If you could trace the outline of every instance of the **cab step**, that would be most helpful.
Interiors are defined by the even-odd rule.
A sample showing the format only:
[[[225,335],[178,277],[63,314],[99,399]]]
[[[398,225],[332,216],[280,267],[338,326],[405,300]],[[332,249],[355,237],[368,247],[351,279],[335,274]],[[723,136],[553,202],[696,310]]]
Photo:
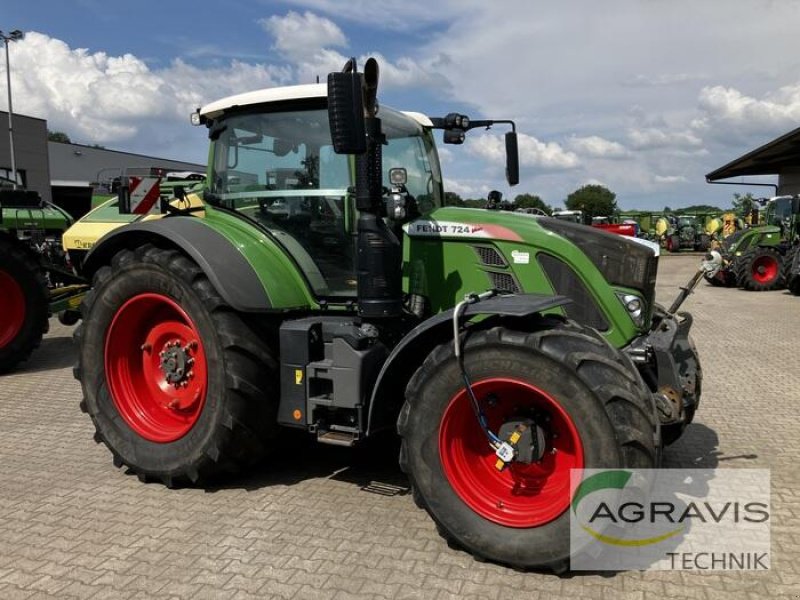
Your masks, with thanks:
[[[356,431],[317,431],[317,441],[320,443],[339,446],[350,447],[354,446],[359,437],[358,432]]]

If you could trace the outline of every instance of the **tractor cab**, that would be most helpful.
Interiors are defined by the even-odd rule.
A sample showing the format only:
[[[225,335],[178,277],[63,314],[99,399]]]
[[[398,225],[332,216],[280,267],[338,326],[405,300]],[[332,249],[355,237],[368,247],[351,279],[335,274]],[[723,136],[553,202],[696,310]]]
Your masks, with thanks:
[[[201,115],[207,122],[212,145],[210,171],[206,198],[255,221],[268,230],[289,252],[299,265],[316,295],[323,297],[354,297],[356,293],[356,240],[355,172],[353,156],[335,153],[331,138],[325,84],[263,92],[265,96],[243,109],[236,98],[223,100],[206,108]],[[432,123],[423,115],[411,115],[381,107],[385,144],[383,148],[383,187],[391,186],[389,171],[400,167],[405,174],[403,188],[413,206],[412,214],[425,214],[442,204],[442,178],[430,128]],[[304,101],[286,109],[286,95],[303,94]]]
[[[789,238],[796,234],[797,222],[800,217],[800,197],[796,196],[779,196],[768,200],[764,218],[765,224],[780,228],[783,235],[782,237]]]

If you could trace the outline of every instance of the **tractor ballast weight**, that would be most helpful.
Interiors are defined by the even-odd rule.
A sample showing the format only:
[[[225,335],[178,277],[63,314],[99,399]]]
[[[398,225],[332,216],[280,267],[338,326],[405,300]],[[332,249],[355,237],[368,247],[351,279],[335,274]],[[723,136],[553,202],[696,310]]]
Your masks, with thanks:
[[[74,335],[80,352],[75,371],[99,441],[107,445],[117,465],[169,486],[202,484],[262,459],[277,447],[279,426],[309,431],[321,443],[349,446],[390,428],[402,436],[400,460],[418,499],[449,539],[476,555],[513,566],[564,568],[569,558],[569,476],[571,468],[657,467],[664,442],[676,440],[694,415],[701,395],[700,365],[688,335],[691,319],[677,311],[703,274],[695,275],[669,311],[654,304],[658,247],[561,220],[508,212],[446,207],[433,130],[444,129],[444,143],[461,143],[469,129],[508,123],[506,175],[510,183],[519,179],[516,134],[512,121],[473,121],[457,112],[435,119],[377,106],[378,64],[369,60],[362,75],[353,61],[322,85],[256,91],[209,104],[193,117],[209,128],[210,163],[201,211],[169,209],[113,231],[96,243],[83,264],[94,285],[81,308],[85,319]]]

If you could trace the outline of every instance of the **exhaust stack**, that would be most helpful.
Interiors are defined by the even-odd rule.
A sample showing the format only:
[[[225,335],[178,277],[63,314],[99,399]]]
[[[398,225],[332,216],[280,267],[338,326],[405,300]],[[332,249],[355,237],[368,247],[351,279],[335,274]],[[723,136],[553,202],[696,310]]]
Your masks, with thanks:
[[[400,241],[384,222],[382,167],[382,146],[384,138],[378,113],[377,92],[379,76],[378,62],[371,58],[366,63],[363,75],[357,73],[355,59],[350,59],[341,73],[331,73],[328,77],[329,118],[334,149],[337,153],[356,155],[356,206],[359,211],[357,226],[357,283],[359,315],[365,318],[397,317],[402,311],[402,273]]]

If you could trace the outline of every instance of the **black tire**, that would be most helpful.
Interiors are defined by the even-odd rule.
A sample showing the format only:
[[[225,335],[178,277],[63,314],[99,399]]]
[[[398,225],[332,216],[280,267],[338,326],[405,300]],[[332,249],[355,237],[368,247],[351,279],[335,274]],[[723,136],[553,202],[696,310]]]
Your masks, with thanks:
[[[757,246],[748,250],[738,258],[738,266],[737,281],[739,286],[750,291],[772,291],[785,287],[784,270],[784,256],[777,250],[770,247]],[[768,276],[773,272],[773,276]]]
[[[781,275],[785,286],[791,291],[792,277],[793,270],[795,270],[795,263],[799,254],[797,245],[794,245],[787,248],[783,258]]]
[[[72,326],[78,323],[80,319],[80,312],[72,310],[66,310],[58,313],[58,319],[61,324],[67,326]]]
[[[672,234],[674,235],[669,236],[667,240],[667,251],[673,253],[680,252],[681,248],[680,237],[676,234]]]
[[[712,276],[705,272],[703,276],[706,282],[715,287],[726,287],[723,279],[725,275],[719,273]]]
[[[40,345],[43,335],[48,331],[49,307],[49,295],[43,269],[34,255],[13,239],[0,235],[0,276],[9,286],[14,287],[17,297],[22,299],[24,306],[24,314],[16,313],[16,323],[11,323],[7,320],[15,317],[15,311],[6,310],[0,315],[0,373],[10,372],[18,363],[28,359],[34,349]],[[10,296],[12,290],[2,289],[0,293]],[[8,297],[3,300],[11,301]]]
[[[796,246],[793,249],[793,256],[787,282],[787,286],[789,290],[793,295],[800,296],[800,247]]]
[[[482,380],[509,377],[531,383],[554,398],[570,417],[580,436],[586,468],[655,468],[660,462],[660,430],[652,396],[630,361],[591,330],[575,324],[549,319],[541,321],[542,330],[526,333],[497,327],[467,336],[464,345],[465,365],[475,386]],[[569,554],[569,515],[567,510],[549,522],[533,527],[506,527],[475,512],[454,489],[444,471],[439,445],[439,432],[442,419],[451,399],[464,388],[451,343],[435,348],[408,384],[405,402],[398,421],[398,430],[402,438],[401,467],[408,475],[417,501],[434,519],[442,536],[480,558],[520,568],[549,567],[557,572],[567,567]]]
[[[788,288],[791,293],[796,296],[800,296],[800,275],[793,275],[789,281]]]
[[[177,251],[146,245],[133,251],[123,250],[114,257],[111,265],[100,268],[81,307],[83,320],[74,333],[79,359],[73,374],[81,383],[84,397],[80,407],[90,415],[96,429],[95,441],[104,443],[112,453],[116,467],[126,466],[143,481],[159,481],[170,487],[188,484],[202,484],[255,462],[263,457],[277,434],[276,412],[279,395],[276,363],[267,347],[250,329],[240,315],[227,306],[199,267]],[[144,293],[164,295],[178,304],[195,325],[207,360],[207,394],[196,421],[185,435],[168,443],[157,443],[141,435],[125,420],[112,397],[104,364],[107,332],[112,321],[126,301]]]

